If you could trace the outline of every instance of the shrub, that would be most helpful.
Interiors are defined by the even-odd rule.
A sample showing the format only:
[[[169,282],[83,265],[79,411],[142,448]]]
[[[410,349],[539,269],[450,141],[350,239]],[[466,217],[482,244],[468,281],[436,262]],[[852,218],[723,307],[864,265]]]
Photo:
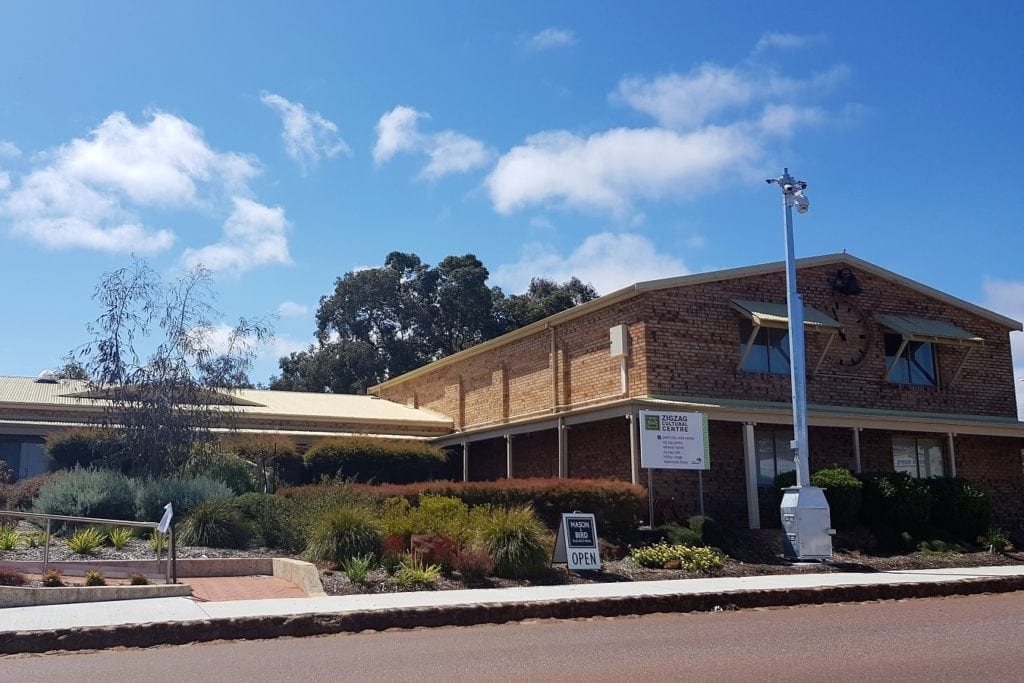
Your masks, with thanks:
[[[27,510],[31,508],[41,489],[48,484],[55,481],[63,476],[66,472],[55,472],[18,480],[12,483],[0,485],[0,495],[4,500],[4,508],[15,510]]]
[[[143,521],[158,521],[162,517],[165,505],[171,502],[176,520],[187,517],[192,510],[202,503],[230,499],[233,495],[232,490],[225,483],[205,477],[188,478],[135,479],[131,482],[135,501],[135,519]]]
[[[255,533],[252,525],[230,501],[210,501],[197,505],[179,526],[176,532],[182,545],[224,548],[246,548]]]
[[[134,572],[128,576],[129,585],[149,585],[150,583],[149,579],[144,573],[138,572]]]
[[[403,588],[433,588],[441,573],[441,568],[437,565],[428,565],[416,556],[412,555],[403,560],[391,579],[394,584]]]
[[[383,500],[380,507],[380,517],[382,534],[389,537],[400,537],[408,547],[410,537],[416,532],[414,527],[415,521],[410,514],[412,507],[408,499],[401,497],[391,497]]]
[[[384,441],[360,437],[320,441],[305,453],[306,481],[317,482],[323,477],[338,477],[363,482],[394,483],[399,484],[432,480],[445,473],[448,463],[447,455],[440,449],[421,442],[403,441]]]
[[[0,525],[0,551],[8,551],[13,550],[16,548],[19,538],[16,527],[11,525]]]
[[[295,450],[295,444],[285,436],[255,435],[235,438],[226,445],[230,451],[239,457],[254,464],[257,470],[257,477],[262,469],[268,491],[273,491],[280,485],[296,485],[302,483],[304,472],[304,460]]]
[[[986,548],[991,553],[995,554],[1004,552],[1012,547],[1009,536],[1002,530],[993,528],[988,530],[984,535],[978,538],[979,544]]]
[[[663,541],[671,545],[678,545],[699,546],[704,545],[702,541],[700,533],[688,527],[683,527],[674,523],[669,523],[658,526],[654,529],[655,535]]]
[[[113,519],[132,519],[135,511],[135,503],[129,479],[118,472],[101,469],[79,469],[67,473],[63,476],[44,485],[33,505],[33,510],[42,513]]]
[[[518,578],[533,575],[544,569],[547,564],[548,556],[545,540],[546,529],[530,506],[521,506],[513,509],[495,508],[479,521],[479,541],[489,554],[494,563],[496,575],[507,578]]]
[[[378,523],[371,510],[352,506],[342,506],[332,510],[322,519],[317,522],[311,532],[306,552],[307,558],[315,562],[332,562],[340,566],[353,557],[368,554],[376,554],[380,545],[380,531]]]
[[[459,551],[459,546],[454,540],[446,536],[412,535],[411,540],[411,553],[421,559],[425,564],[436,564],[444,571],[448,572],[453,568],[455,559]]]
[[[460,549],[454,558],[452,566],[462,577],[464,581],[478,581],[490,575],[494,568],[494,563],[487,551],[482,549],[469,547]]]
[[[72,552],[80,554],[91,554],[103,544],[104,538],[104,534],[94,527],[87,527],[78,530],[69,538],[66,541],[67,546]]]
[[[514,507],[531,504],[545,525],[552,529],[556,528],[562,512],[582,511],[594,512],[600,536],[613,536],[629,533],[645,514],[648,505],[644,488],[620,481],[604,480],[543,479],[534,478],[481,482],[423,482],[414,484],[367,486],[358,484],[305,486],[280,489],[277,494],[296,499],[313,498],[329,495],[331,490],[338,489],[350,498],[357,497],[385,500],[390,497],[402,497],[415,504],[421,496],[433,495],[457,498],[470,507],[486,505],[497,507]]]
[[[88,428],[66,432],[47,440],[46,451],[54,469],[63,470],[101,466],[110,467],[121,461],[119,455],[123,447],[123,441],[116,432],[104,429]]]
[[[235,454],[212,451],[209,446],[203,446],[194,451],[181,473],[189,478],[196,478],[203,477],[224,483],[236,495],[255,491],[257,487],[257,472],[253,464]]]
[[[43,587],[58,587],[65,586],[61,572],[58,570],[49,570],[42,575],[41,580]]]
[[[373,565],[373,556],[368,554],[349,558],[342,566],[350,582],[360,585],[365,583],[368,577],[369,572]]]
[[[270,494],[254,493],[247,493],[233,500],[233,504],[237,507],[243,516],[251,522],[255,531],[254,543],[261,546],[281,549],[294,552],[301,551],[305,546],[305,537],[303,527],[296,518],[296,506],[291,500]]]
[[[0,586],[24,586],[28,581],[27,577],[22,573],[10,568],[4,567],[0,567]]]
[[[388,535],[383,538],[380,551],[381,563],[385,570],[390,574],[394,573],[404,557],[409,551],[409,540],[404,537],[395,535]]]
[[[412,534],[447,537],[462,542],[468,541],[473,533],[470,527],[469,508],[465,503],[457,498],[431,495],[425,495],[420,497],[418,506],[408,511],[408,520]]]
[[[85,586],[106,586],[107,583],[101,571],[95,570],[85,571]]]
[[[932,504],[932,497],[927,485],[903,472],[897,473],[881,473],[860,475],[860,479],[863,483],[862,493],[863,497],[862,518],[867,524],[884,525],[893,525],[899,528],[914,531],[926,526],[931,512]]]
[[[713,549],[705,547],[697,547],[682,545],[672,545],[662,542],[649,546],[632,549],[630,555],[639,566],[650,568],[678,568],[693,572],[708,573],[721,567],[723,563],[721,555]]]
[[[694,515],[687,519],[687,526],[698,535],[701,545],[719,547],[725,544],[725,536],[721,527],[714,519],[708,516],[700,515]]]
[[[42,546],[46,543],[47,535],[45,531],[38,531],[40,532],[26,534],[22,537],[28,547],[34,549]]]
[[[862,506],[862,481],[847,469],[839,467],[820,469],[811,475],[811,485],[825,490],[825,496],[829,506],[832,525],[837,528],[846,528],[857,524]],[[796,473],[791,471],[780,474],[775,479],[775,486],[778,490],[776,503],[781,503],[782,488],[796,486]]]
[[[974,484],[962,478],[936,478],[923,481],[931,494],[933,502],[930,520],[933,525],[959,539],[972,541],[988,529],[990,518],[989,500],[986,492]]]
[[[120,550],[127,546],[130,541],[134,538],[135,534],[134,530],[132,528],[124,527],[119,527],[111,530],[108,535],[108,538],[111,544],[116,550]]]

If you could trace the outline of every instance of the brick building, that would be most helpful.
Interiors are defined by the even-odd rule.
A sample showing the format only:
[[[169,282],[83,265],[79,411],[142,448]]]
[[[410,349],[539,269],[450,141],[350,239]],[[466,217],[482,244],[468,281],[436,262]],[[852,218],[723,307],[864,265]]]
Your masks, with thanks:
[[[787,443],[792,437],[784,266],[782,262],[638,283],[380,384],[370,393],[416,409],[427,409],[451,418],[455,431],[433,441],[461,452],[465,480],[511,477],[606,477],[645,483],[648,475],[640,466],[636,413],[643,408],[705,413],[708,417],[712,468],[702,474],[706,512],[724,521],[756,527],[778,525],[771,480],[793,466]],[[1009,334],[1022,324],[845,253],[798,260],[798,283],[805,303],[809,439],[811,471],[835,464],[857,471],[907,471],[916,476],[962,476],[990,491],[995,520],[1006,525],[1024,522],[1024,426],[1017,418]],[[697,472],[660,469],[652,473],[656,497],[674,501],[683,515],[697,512]],[[610,339],[618,333],[628,342],[621,358],[610,354]]]

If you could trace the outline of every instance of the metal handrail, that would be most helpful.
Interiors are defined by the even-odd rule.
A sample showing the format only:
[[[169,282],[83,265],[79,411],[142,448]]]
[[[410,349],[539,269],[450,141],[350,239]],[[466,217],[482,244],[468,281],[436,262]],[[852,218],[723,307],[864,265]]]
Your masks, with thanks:
[[[127,526],[158,529],[160,522],[146,522],[84,517],[20,511],[0,510],[0,517],[8,517],[36,519],[45,519],[46,523],[43,559],[43,572],[46,572],[49,562],[49,550],[51,534],[51,520],[117,526]],[[168,555],[165,565],[165,583],[171,583],[171,556]],[[159,567],[162,543],[158,535],[155,561]],[[168,548],[173,549],[173,527],[168,530]]]

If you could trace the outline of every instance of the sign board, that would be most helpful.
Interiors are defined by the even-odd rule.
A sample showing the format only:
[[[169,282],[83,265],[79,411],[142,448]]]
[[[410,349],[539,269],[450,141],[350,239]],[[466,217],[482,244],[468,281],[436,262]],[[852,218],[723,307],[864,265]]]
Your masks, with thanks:
[[[585,570],[596,571],[601,569],[596,523],[594,515],[589,513],[563,513],[558,529],[552,563],[566,563],[569,570]]]
[[[640,424],[641,465],[649,469],[677,469],[706,470],[710,469],[710,460],[707,418],[703,413],[668,412],[643,410],[639,412]]]

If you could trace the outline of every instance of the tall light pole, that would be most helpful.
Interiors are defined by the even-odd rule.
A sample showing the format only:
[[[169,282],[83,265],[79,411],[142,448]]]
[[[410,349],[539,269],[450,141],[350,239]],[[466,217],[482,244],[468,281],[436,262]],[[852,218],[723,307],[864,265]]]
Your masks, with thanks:
[[[795,487],[785,489],[780,509],[786,554],[801,559],[830,559],[832,555],[831,541],[830,512],[822,489],[810,486],[807,416],[803,302],[797,288],[792,215],[793,206],[802,214],[809,210],[809,202],[804,193],[807,183],[791,178],[786,167],[782,176],[766,180],[771,184],[777,184],[782,192],[783,200],[786,255],[787,305],[794,437],[790,445],[793,451],[797,478]]]

